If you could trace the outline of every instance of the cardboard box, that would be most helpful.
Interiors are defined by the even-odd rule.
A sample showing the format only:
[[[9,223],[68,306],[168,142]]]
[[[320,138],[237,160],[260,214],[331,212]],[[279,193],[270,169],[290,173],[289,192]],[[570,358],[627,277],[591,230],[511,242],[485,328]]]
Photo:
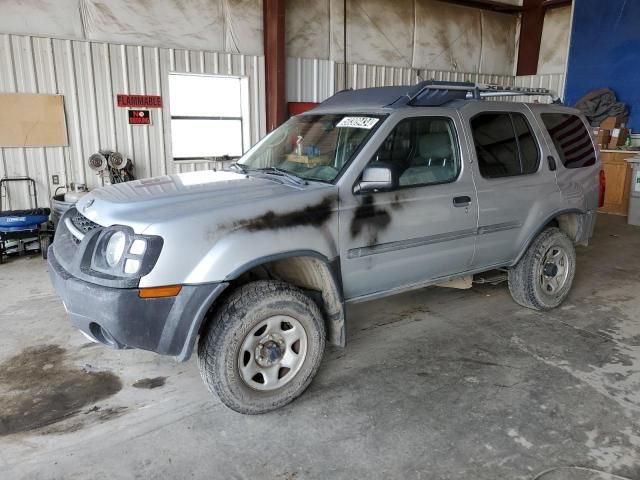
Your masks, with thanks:
[[[629,130],[626,128],[615,128],[611,130],[611,137],[609,143],[609,148],[614,149],[625,144],[627,139],[629,135]]]
[[[617,116],[610,116],[604,119],[600,124],[600,128],[607,129],[612,129],[626,126],[627,117],[622,115]]]
[[[600,128],[594,128],[594,135],[596,143],[601,149],[607,149],[611,138],[611,131],[606,129]]]

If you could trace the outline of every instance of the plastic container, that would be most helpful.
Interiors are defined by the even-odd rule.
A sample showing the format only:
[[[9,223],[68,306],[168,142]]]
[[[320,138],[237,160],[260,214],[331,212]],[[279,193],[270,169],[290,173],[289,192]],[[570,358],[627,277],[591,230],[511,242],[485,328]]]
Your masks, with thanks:
[[[54,231],[57,227],[57,225],[62,215],[70,208],[76,203],[74,202],[67,202],[65,199],[66,193],[62,193],[52,197],[51,202],[51,213],[50,218],[54,226]]]
[[[64,195],[64,201],[70,203],[76,203],[80,198],[88,193],[88,191],[85,185],[76,185],[75,190],[67,191]]]

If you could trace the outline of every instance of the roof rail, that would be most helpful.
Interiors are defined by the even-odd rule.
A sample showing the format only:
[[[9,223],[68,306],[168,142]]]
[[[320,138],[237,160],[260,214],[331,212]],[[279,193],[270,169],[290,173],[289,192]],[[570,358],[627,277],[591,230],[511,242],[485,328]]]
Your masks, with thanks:
[[[561,103],[561,100],[555,91],[546,88],[536,87],[524,87],[512,85],[484,84],[475,84],[478,90],[481,98],[497,96],[550,96],[553,103]]]
[[[486,84],[467,82],[453,82],[429,80],[421,82],[400,99],[393,104],[403,103],[414,106],[438,106],[455,99],[475,99],[479,100],[490,97],[503,96],[550,96],[553,103],[562,103],[554,91],[544,88],[523,87],[508,85]]]

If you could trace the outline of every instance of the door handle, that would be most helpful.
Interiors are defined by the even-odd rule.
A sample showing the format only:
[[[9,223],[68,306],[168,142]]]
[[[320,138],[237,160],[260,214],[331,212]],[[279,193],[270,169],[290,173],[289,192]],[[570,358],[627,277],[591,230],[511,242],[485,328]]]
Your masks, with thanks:
[[[557,168],[555,158],[551,155],[550,154],[547,158],[548,162],[548,166],[550,171],[555,171]]]
[[[471,202],[471,198],[468,196],[458,196],[453,198],[453,203],[454,207],[464,207],[468,206]]]

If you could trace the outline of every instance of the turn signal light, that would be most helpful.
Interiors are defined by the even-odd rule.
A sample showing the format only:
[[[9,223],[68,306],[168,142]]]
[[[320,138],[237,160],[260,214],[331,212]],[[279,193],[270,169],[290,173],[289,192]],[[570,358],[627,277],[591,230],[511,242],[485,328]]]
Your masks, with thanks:
[[[180,285],[173,285],[169,286],[156,287],[142,288],[139,289],[139,298],[157,298],[172,297],[178,295],[181,290],[182,286]]]

